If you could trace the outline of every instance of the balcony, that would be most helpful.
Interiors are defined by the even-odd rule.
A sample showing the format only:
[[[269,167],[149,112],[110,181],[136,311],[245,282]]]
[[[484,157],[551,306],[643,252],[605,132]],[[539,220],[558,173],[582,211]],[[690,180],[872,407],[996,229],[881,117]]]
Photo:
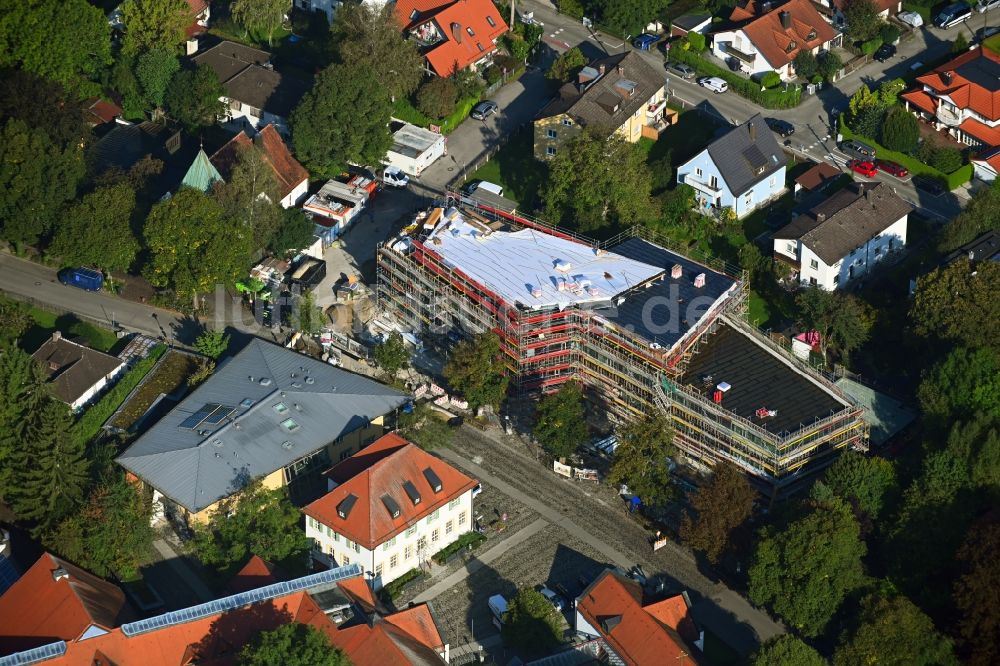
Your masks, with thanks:
[[[720,194],[722,191],[721,184],[717,181],[713,182],[705,182],[699,179],[692,173],[686,173],[683,182],[698,190],[708,193],[714,196]]]
[[[647,122],[654,123],[660,120],[664,109],[666,106],[666,101],[665,99],[655,103],[649,104],[647,107],[646,112]]]
[[[751,65],[755,62],[756,54],[752,53],[744,52],[734,47],[730,42],[725,45],[725,53],[729,54],[747,64]]]
[[[961,112],[957,108],[942,102],[938,104],[936,111],[936,116],[939,121],[945,125],[952,127],[959,125],[964,121]]]

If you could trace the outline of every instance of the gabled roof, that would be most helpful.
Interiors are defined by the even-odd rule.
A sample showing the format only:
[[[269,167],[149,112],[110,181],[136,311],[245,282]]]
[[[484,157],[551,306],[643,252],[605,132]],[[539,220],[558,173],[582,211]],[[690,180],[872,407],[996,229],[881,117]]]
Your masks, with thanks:
[[[740,196],[756,184],[783,168],[786,164],[786,157],[763,118],[757,114],[709,144],[707,149],[712,160],[733,196]]]
[[[917,78],[918,83],[931,89],[939,96],[948,96],[958,108],[968,108],[991,120],[1000,120],[1000,55],[981,46],[961,54],[952,60]]]
[[[815,190],[820,189],[843,174],[843,172],[835,166],[826,162],[819,162],[796,178],[795,181],[801,188],[808,190]]]
[[[240,147],[254,145],[260,148],[275,177],[279,192],[279,199],[283,199],[304,181],[308,180],[309,174],[301,164],[293,157],[284,141],[272,124],[267,124],[252,141],[242,130],[209,158],[212,163],[226,181],[230,178],[238,157]]]
[[[98,97],[87,99],[83,104],[83,108],[85,121],[96,125],[112,122],[124,112],[118,105]]]
[[[0,656],[37,647],[58,640],[72,641],[78,638],[92,626],[108,632],[134,616],[121,588],[46,552],[38,561],[0,597]],[[56,581],[54,573],[61,569],[65,576]]]
[[[421,519],[473,488],[476,481],[391,432],[331,469],[327,475],[340,485],[303,509],[305,514],[370,550],[411,526]],[[355,498],[344,519],[337,513],[344,500],[351,504],[350,496]],[[435,476],[441,485],[436,492],[431,484]]]
[[[264,476],[322,448],[344,434],[360,428],[405,403],[408,396],[392,388],[255,337],[242,351],[218,367],[213,375],[147,431],[117,459],[118,463],[191,512],[199,512],[240,489],[249,480]]]
[[[798,239],[828,265],[832,265],[912,211],[912,206],[897,195],[888,184],[880,182],[873,185],[862,183],[838,191],[782,229],[774,233],[775,239]]]
[[[228,41],[223,41],[191,58],[197,64],[207,64],[214,70],[228,98],[271,113],[277,116],[287,117],[310,87],[309,82],[290,76],[284,76],[270,68],[270,56],[268,52]]]
[[[256,555],[252,555],[240,571],[236,573],[227,584],[226,589],[231,595],[262,587],[278,582],[279,577],[275,566]]]
[[[647,104],[656,92],[664,87],[664,74],[650,65],[636,52],[630,51],[624,54],[615,54],[591,62],[581,75],[580,81],[566,83],[560,88],[559,95],[545,106],[536,118],[546,118],[566,113],[580,125],[603,128],[610,133],[619,127],[638,110]]]
[[[181,182],[181,185],[205,192],[209,191],[213,183],[224,180],[216,168],[211,162],[203,149],[200,148],[195,158]]]
[[[508,31],[508,27],[491,0],[397,0],[395,9],[397,21],[406,33],[429,21],[433,21],[438,31],[444,39],[430,47],[423,53],[433,70],[440,76],[450,76],[457,69],[463,69],[496,49],[495,40]]]
[[[122,360],[64,338],[57,332],[31,356],[34,360],[42,364],[49,377],[55,397],[68,404],[72,404],[106,376],[113,373],[124,364]]]
[[[683,658],[686,664],[699,664],[698,654],[681,636],[680,630],[693,640],[697,639],[697,629],[687,613],[687,601],[682,595],[646,608],[642,606],[642,590],[638,584],[613,570],[605,570],[580,596],[577,603],[577,611],[601,636],[627,666],[660,666],[677,663]]]
[[[790,63],[801,50],[812,50],[825,44],[837,36],[831,25],[826,22],[809,0],[790,0],[758,16],[752,2],[745,7],[735,7],[730,17],[731,21],[748,21],[739,27],[772,67],[776,69]],[[782,24],[782,17],[787,13],[789,24],[787,28]]]

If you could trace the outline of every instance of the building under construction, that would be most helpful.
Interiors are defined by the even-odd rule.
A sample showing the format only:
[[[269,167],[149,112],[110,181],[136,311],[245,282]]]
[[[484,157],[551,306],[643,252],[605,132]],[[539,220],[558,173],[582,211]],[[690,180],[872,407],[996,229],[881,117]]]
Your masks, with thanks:
[[[748,290],[745,276],[716,262],[698,261],[666,248],[668,244],[640,227],[601,243],[462,198],[420,213],[400,236],[381,245],[378,252],[379,317],[405,334],[461,336],[492,330],[498,335],[513,391],[522,396],[554,389],[566,381],[578,380],[588,387],[588,398],[617,420],[642,416],[655,407],[669,413],[675,428],[675,443],[690,463],[707,466],[724,457],[742,466],[768,492],[785,492],[831,462],[835,453],[846,446],[865,447],[867,438],[862,409],[826,379],[744,322]]]

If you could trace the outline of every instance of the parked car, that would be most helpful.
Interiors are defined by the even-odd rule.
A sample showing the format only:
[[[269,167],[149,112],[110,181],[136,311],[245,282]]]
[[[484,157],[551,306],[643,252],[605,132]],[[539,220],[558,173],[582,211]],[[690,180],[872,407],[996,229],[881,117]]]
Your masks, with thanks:
[[[1000,0],[981,0],[977,3],[976,10],[980,13],[985,13],[1000,6]]]
[[[877,171],[875,163],[866,160],[854,159],[847,163],[848,168],[853,171],[868,178],[872,178],[876,175]]]
[[[500,594],[489,597],[488,601],[488,605],[491,612],[493,624],[498,629],[502,628],[504,616],[508,609],[508,601]]]
[[[477,104],[471,111],[470,115],[473,119],[480,120],[484,120],[490,116],[497,113],[499,110],[497,103],[490,101],[484,101]]]
[[[668,62],[664,64],[668,72],[672,73],[686,80],[694,79],[696,73],[692,67],[682,63],[674,63]]]
[[[876,154],[875,148],[858,140],[849,140],[841,143],[841,150],[849,155],[855,155],[860,158],[867,160],[873,160]]]
[[[547,587],[543,584],[539,584],[535,586],[535,590],[541,594],[546,598],[556,611],[561,613],[564,609],[564,605],[562,600],[558,594]]]
[[[931,176],[919,175],[912,179],[913,185],[917,188],[935,196],[940,196],[945,193],[947,189],[940,179]]]
[[[1000,26],[989,26],[987,27],[979,28],[974,35],[977,42],[981,42],[986,39],[996,34],[1000,33]]]
[[[534,16],[533,11],[523,12],[517,12],[519,21],[524,24],[529,25],[537,25],[542,28],[544,25],[541,21],[537,20]]]
[[[795,128],[791,123],[777,118],[765,118],[765,122],[770,129],[781,137],[785,138],[794,134]]]
[[[497,196],[502,197],[503,195],[503,187],[497,184],[481,180],[469,184],[465,188],[465,194],[472,195],[481,191],[489,192]]]
[[[78,268],[71,268],[60,271],[57,275],[57,277],[61,283],[69,286],[73,286],[88,291],[98,291],[102,289],[104,280],[103,274],[99,271],[82,267]]]
[[[734,57],[729,57],[725,61],[729,69],[734,72],[740,72],[742,67],[740,61]]]
[[[910,26],[915,29],[923,26],[923,18],[918,12],[912,11],[906,11],[898,13],[897,17],[901,22]]]
[[[698,85],[706,88],[718,94],[728,92],[728,83],[723,79],[719,77],[702,77],[697,80]]]
[[[947,6],[940,11],[934,18],[934,25],[942,29],[946,29],[965,21],[972,16],[972,9],[963,1],[959,1]]]
[[[650,50],[659,40],[658,36],[646,33],[639,36],[633,41],[633,45],[636,49],[643,50]]]
[[[404,172],[395,166],[387,166],[383,172],[383,183],[388,186],[405,188],[409,183],[409,176]]]
[[[885,43],[878,48],[874,54],[874,59],[879,62],[885,62],[895,56],[897,51],[896,46]]]
[[[885,160],[877,160],[876,165],[879,169],[898,178],[905,178],[908,174],[908,170],[900,164]]]

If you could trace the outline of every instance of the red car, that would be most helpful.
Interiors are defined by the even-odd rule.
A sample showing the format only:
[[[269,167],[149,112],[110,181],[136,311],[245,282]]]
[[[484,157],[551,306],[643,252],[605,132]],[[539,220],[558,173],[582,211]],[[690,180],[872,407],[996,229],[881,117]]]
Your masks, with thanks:
[[[875,176],[877,172],[875,164],[871,161],[855,159],[856,160],[850,160],[847,164],[848,168],[866,177],[871,178]]]
[[[894,162],[882,160],[877,160],[876,166],[883,171],[898,178],[905,178],[908,174],[908,170],[904,167]]]

